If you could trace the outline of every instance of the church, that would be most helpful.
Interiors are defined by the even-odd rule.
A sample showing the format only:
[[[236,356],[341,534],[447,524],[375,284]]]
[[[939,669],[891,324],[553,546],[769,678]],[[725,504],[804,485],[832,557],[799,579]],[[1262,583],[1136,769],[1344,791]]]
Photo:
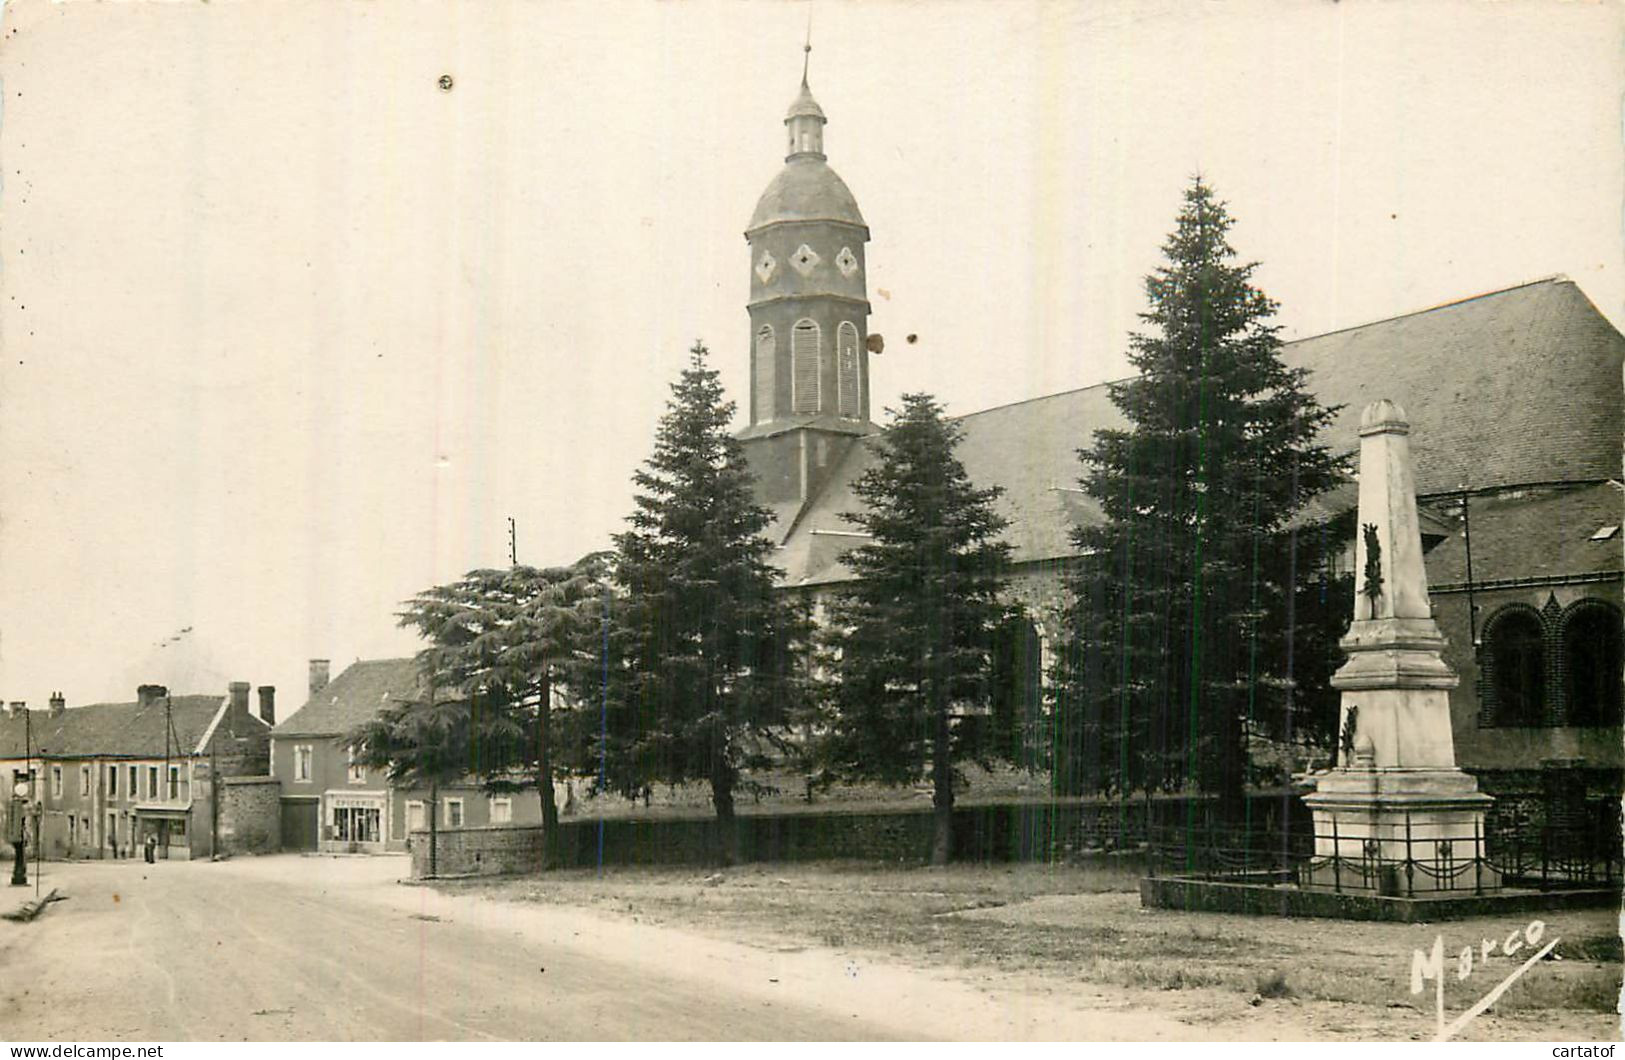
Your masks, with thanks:
[[[1359,410],[1381,397],[1397,401],[1409,415],[1428,575],[1436,620],[1450,641],[1445,658],[1461,678],[1450,700],[1457,759],[1496,800],[1503,821],[1611,828],[1622,784],[1622,599],[1625,492],[1619,477],[1625,424],[1625,340],[1575,283],[1560,275],[1284,344],[1283,361],[1309,371],[1308,385],[1325,406],[1342,407],[1326,441],[1338,453],[1356,452]],[[881,347],[869,333],[864,249],[871,233],[856,198],[826,159],[823,114],[804,77],[786,116],[785,163],[761,195],[744,233],[749,250],[749,422],[738,434],[768,510],[784,588],[816,599],[852,576],[840,559],[858,536],[841,516],[861,505],[851,488],[869,461],[871,355]],[[1006,591],[1028,617],[1006,656],[1019,695],[1036,697],[1056,638],[1073,528],[1102,516],[1078,486],[1077,452],[1099,428],[1125,425],[1104,384],[965,414],[959,457],[976,485],[1003,487],[998,503],[1015,556]],[[1322,522],[1355,507],[1353,485],[1314,502]]]

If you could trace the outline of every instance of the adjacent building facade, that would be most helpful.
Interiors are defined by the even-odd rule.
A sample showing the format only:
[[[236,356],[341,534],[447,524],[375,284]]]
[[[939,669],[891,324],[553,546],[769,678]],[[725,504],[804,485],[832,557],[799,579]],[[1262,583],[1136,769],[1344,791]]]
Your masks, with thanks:
[[[69,708],[60,694],[52,697],[48,711],[31,711],[13,702],[0,717],[0,777],[32,784],[30,802],[38,805],[43,856],[54,858],[121,858],[140,856],[150,837],[160,858],[188,859],[245,850],[274,849],[254,818],[254,777],[266,774],[271,723],[274,719],[274,688],[260,688],[260,716],[250,711],[248,683],[237,682],[223,695],[170,695],[163,686],[143,685],[133,702],[95,704]]]
[[[331,681],[328,660],[311,660],[309,700],[272,733],[270,762],[280,790],[281,845],[283,850],[340,853],[377,853],[406,850],[410,832],[428,828],[432,801],[437,827],[446,829],[540,822],[540,803],[534,792],[488,795],[474,779],[431,792],[394,786],[382,771],[356,764],[347,735],[392,702],[419,701],[427,694],[414,659],[358,660]]]

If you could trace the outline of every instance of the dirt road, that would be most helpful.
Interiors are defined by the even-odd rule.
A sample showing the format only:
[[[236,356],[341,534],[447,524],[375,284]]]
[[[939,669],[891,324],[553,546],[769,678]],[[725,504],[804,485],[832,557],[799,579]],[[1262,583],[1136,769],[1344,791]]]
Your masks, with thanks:
[[[852,962],[829,950],[790,947],[781,952],[640,923],[634,909],[607,916],[576,909],[516,905],[398,885],[408,866],[402,858],[323,858],[288,855],[217,863],[47,863],[43,885],[71,896],[30,925],[0,922],[0,1040],[365,1040],[1055,1038],[1187,1038],[1192,1028],[1141,1010],[1014,996],[898,966]],[[0,890],[0,905],[9,908],[24,895]]]

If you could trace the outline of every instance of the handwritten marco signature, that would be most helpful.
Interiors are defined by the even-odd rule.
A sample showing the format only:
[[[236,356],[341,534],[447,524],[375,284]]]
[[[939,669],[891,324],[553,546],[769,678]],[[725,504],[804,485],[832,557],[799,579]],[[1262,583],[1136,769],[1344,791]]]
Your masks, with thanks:
[[[1467,981],[1473,974],[1476,966],[1483,966],[1494,956],[1512,957],[1528,948],[1531,954],[1476,1003],[1447,1024],[1444,1001],[1444,983],[1446,975],[1444,936],[1437,935],[1430,952],[1414,949],[1410,968],[1410,990],[1413,995],[1421,995],[1430,979],[1435,985],[1437,1030],[1435,1041],[1448,1040],[1491,1006],[1520,978],[1537,963],[1551,954],[1560,939],[1555,937],[1541,946],[1546,930],[1545,922],[1536,919],[1502,939],[1483,938],[1479,946],[1467,945],[1456,954],[1454,973],[1458,981]]]

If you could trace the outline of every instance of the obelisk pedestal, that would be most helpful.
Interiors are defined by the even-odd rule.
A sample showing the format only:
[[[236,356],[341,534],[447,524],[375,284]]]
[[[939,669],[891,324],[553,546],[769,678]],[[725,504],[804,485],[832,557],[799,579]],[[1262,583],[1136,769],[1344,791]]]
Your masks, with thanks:
[[[1408,441],[1409,427],[1399,406],[1384,399],[1367,407],[1361,416],[1355,607],[1350,629],[1340,643],[1348,658],[1330,681],[1341,693],[1339,728],[1342,745],[1338,768],[1319,777],[1316,791],[1303,797],[1314,818],[1317,856],[1305,883],[1310,886],[1406,895],[1445,891],[1481,891],[1499,888],[1500,878],[1484,862],[1484,813],[1493,800],[1478,791],[1476,780],[1455,765],[1448,693],[1460,680],[1441,656],[1446,641],[1433,620],[1424,567]]]

